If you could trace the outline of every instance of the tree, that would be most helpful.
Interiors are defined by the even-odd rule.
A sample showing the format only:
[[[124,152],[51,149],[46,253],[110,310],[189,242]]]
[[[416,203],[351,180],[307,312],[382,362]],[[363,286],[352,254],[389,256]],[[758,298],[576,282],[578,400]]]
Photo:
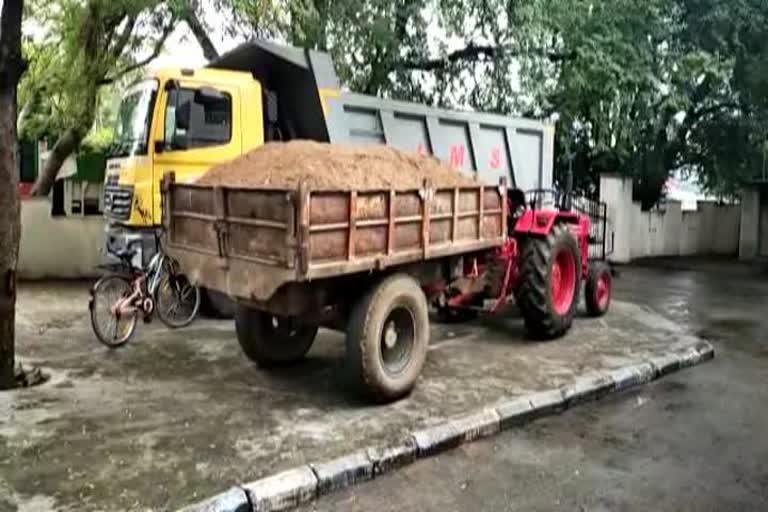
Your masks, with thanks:
[[[172,12],[180,19],[184,21],[192,33],[199,45],[205,58],[210,61],[216,59],[219,55],[219,53],[209,36],[209,29],[202,20],[200,14],[201,8],[199,0],[169,0],[168,5]],[[219,2],[217,6],[220,10],[224,7],[223,2]]]
[[[768,146],[768,5],[758,0],[683,0],[682,11],[685,22],[684,41],[709,55],[716,56],[727,63],[727,71],[721,80],[712,85],[714,100],[710,99],[701,108],[707,114],[691,127],[685,150],[685,161],[690,172],[697,175],[700,181],[711,191],[725,195],[734,195],[742,184],[750,181],[757,175],[766,175]]]
[[[78,0],[61,0],[56,5],[40,4],[36,12],[44,13],[40,16],[53,34],[44,44],[56,57],[44,75],[46,79],[37,84],[41,89],[58,96],[61,133],[33,188],[33,193],[37,195],[48,194],[64,161],[74,152],[93,125],[100,89],[143,67],[159,55],[167,38],[175,27],[178,19],[163,2],[156,0],[88,0],[84,3]]]
[[[0,14],[0,389],[8,389],[14,386],[16,272],[20,234],[19,201],[17,186],[17,87],[26,66],[21,54],[21,26],[23,6],[23,0],[4,0]]]
[[[527,23],[533,24],[535,0],[364,0],[290,0],[283,2],[264,0],[232,0],[236,15],[252,28],[252,35],[279,37],[294,45],[329,51],[332,55],[341,81],[351,89],[365,93],[446,106],[462,106],[509,112],[516,108],[512,85],[513,61],[529,52],[543,50],[529,49]],[[449,47],[443,40],[449,38],[456,43]],[[554,60],[568,57],[560,55],[549,55]]]
[[[327,50],[332,54],[343,84],[362,92],[439,105],[540,117],[559,111],[561,117],[556,146],[556,172],[561,176],[573,160],[578,188],[594,194],[602,172],[618,172],[633,178],[637,198],[646,209],[658,203],[670,174],[678,169],[696,176],[710,191],[733,192],[761,161],[768,170],[768,115],[765,107],[768,88],[768,3],[758,0],[442,0],[384,1],[315,0],[232,0],[237,14],[252,23],[256,35],[275,35],[297,45]]]
[[[624,0],[584,2],[579,0],[554,1],[545,11],[550,13],[546,31],[561,49],[576,52],[577,58],[548,73],[556,85],[538,90],[541,109],[560,110],[563,116],[558,147],[558,172],[567,169],[566,147],[574,148],[577,181],[583,189],[594,190],[599,172],[619,172],[634,178],[636,197],[648,209],[661,199],[669,175],[678,169],[696,177],[710,192],[732,194],[756,169],[766,141],[765,102],[768,71],[768,4],[757,0],[690,0],[633,2]]]

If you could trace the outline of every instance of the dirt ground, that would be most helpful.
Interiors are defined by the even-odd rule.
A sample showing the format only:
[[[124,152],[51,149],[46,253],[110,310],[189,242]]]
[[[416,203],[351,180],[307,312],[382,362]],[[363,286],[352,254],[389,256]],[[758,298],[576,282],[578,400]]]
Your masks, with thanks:
[[[302,463],[329,458],[371,441],[398,441],[406,432],[520,393],[561,385],[588,371],[616,368],[662,352],[685,337],[676,325],[644,306],[616,300],[612,313],[602,320],[580,318],[567,338],[543,344],[524,339],[522,321],[514,315],[461,326],[434,326],[428,364],[413,396],[390,406],[372,406],[358,401],[342,388],[337,374],[342,356],[342,336],[329,330],[321,333],[306,362],[292,368],[269,372],[257,368],[240,354],[231,322],[205,320],[179,331],[169,331],[158,324],[140,325],[135,340],[119,351],[110,351],[98,344],[90,331],[87,313],[87,286],[83,283],[34,283],[21,286],[18,317],[18,352],[24,362],[42,365],[53,375],[45,386],[0,394],[0,510],[168,510],[200,500],[237,482],[246,482]]]
[[[768,318],[765,307],[768,297],[768,271],[721,260],[653,260],[644,267],[627,268],[618,282],[618,297],[643,303],[712,342],[718,356],[707,365],[678,373],[648,385],[532,424],[409,466],[401,471],[327,497],[303,509],[322,512],[376,510],[381,512],[510,511],[768,511],[768,442],[764,433],[768,420],[768,335]]]

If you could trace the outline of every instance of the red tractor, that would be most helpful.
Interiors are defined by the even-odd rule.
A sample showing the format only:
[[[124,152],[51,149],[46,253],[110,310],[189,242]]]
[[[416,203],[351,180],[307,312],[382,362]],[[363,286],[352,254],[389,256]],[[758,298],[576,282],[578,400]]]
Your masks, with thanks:
[[[471,319],[482,311],[495,313],[505,305],[508,297],[513,296],[522,314],[529,333],[536,338],[551,339],[564,334],[570,327],[578,305],[578,295],[584,282],[586,313],[595,317],[604,315],[609,308],[612,282],[612,270],[605,261],[605,205],[585,198],[577,198],[580,208],[575,208],[571,194],[559,194],[553,191],[531,191],[527,196],[519,190],[511,190],[508,195],[508,239],[491,258],[487,252],[464,260],[461,275],[451,282],[438,297],[437,306],[441,318],[446,321],[458,321]]]

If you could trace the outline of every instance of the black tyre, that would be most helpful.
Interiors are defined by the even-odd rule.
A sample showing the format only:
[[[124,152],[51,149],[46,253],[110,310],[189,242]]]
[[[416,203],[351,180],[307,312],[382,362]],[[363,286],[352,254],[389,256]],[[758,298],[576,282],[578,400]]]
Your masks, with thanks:
[[[318,326],[302,324],[294,318],[276,316],[262,311],[249,308],[238,304],[235,311],[236,332],[239,344],[248,358],[263,367],[272,367],[292,364],[304,358],[311,347],[318,331]]]
[[[521,311],[530,334],[537,338],[550,339],[563,335],[571,326],[577,307],[581,276],[580,252],[576,238],[565,224],[556,224],[547,237],[530,237],[523,241],[521,253],[519,285],[515,291],[516,302]]]
[[[413,388],[426,360],[429,341],[429,321],[427,300],[418,283],[408,275],[396,275],[384,279],[356,303],[349,318],[346,339],[346,366],[348,377],[353,385],[369,398],[383,402],[395,400],[408,394]]]
[[[122,315],[114,313],[114,308],[117,302],[130,296],[132,292],[131,282],[127,278],[117,275],[108,275],[99,279],[92,288],[89,306],[90,318],[93,331],[99,341],[106,346],[113,349],[125,345],[130,339],[135,331],[138,318],[138,311]]]
[[[479,315],[477,310],[462,308],[458,308],[446,306],[439,306],[437,309],[438,318],[441,323],[448,324],[457,324],[466,323],[477,319]]]
[[[585,284],[585,298],[586,308],[589,315],[595,317],[600,317],[606,314],[610,305],[612,290],[612,275],[611,270],[608,264],[604,262],[592,262],[589,267],[589,272],[587,280]]]
[[[223,319],[230,319],[234,318],[236,306],[235,302],[225,294],[214,290],[206,289],[201,289],[201,299],[200,314],[206,318]]]

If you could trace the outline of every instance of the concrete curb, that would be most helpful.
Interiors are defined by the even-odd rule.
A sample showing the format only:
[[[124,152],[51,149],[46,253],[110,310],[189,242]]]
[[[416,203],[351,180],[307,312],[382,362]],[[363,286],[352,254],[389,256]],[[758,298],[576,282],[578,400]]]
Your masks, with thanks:
[[[287,510],[325,494],[348,487],[358,482],[365,481],[423,458],[531,421],[538,418],[558,413],[579,404],[599,399],[610,393],[626,390],[714,358],[714,348],[707,342],[699,341],[692,345],[681,347],[648,360],[608,372],[586,375],[563,387],[538,392],[500,402],[476,412],[449,419],[437,425],[414,431],[399,444],[386,446],[370,446],[332,460],[312,463],[233,488],[226,492],[185,508],[181,512],[267,512]]]

